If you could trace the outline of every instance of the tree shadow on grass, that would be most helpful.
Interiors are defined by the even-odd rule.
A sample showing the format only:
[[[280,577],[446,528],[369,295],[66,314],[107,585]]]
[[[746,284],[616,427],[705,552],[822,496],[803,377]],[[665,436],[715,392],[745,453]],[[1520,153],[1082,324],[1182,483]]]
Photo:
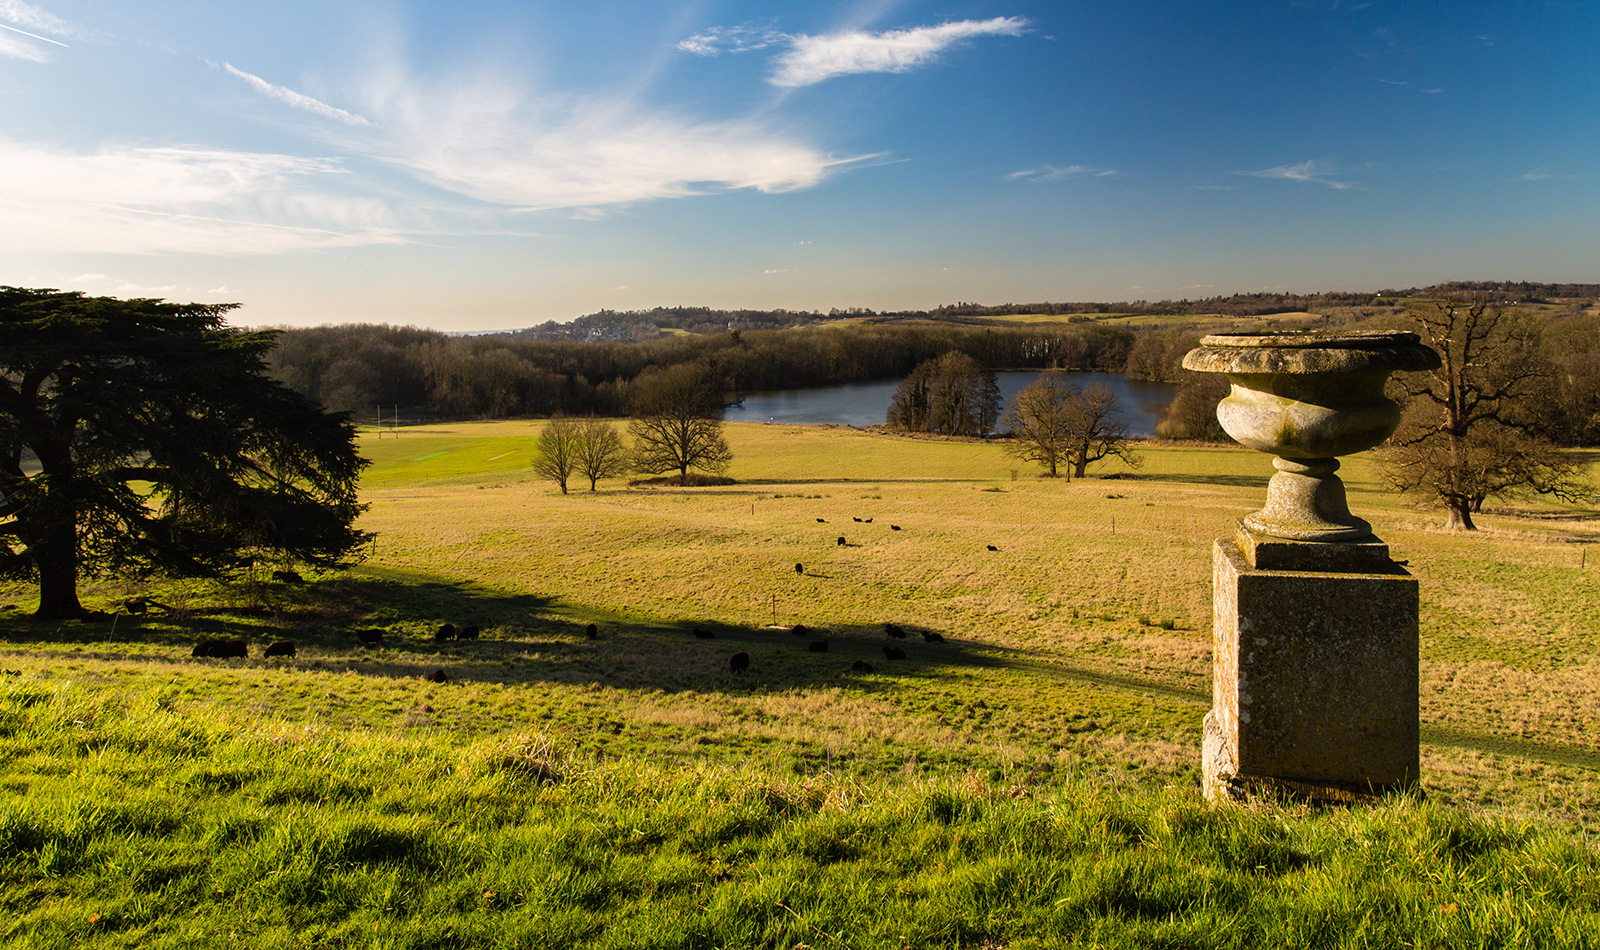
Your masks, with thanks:
[[[531,594],[510,593],[467,582],[452,582],[428,575],[367,571],[300,585],[265,585],[259,609],[226,602],[191,603],[191,610],[57,623],[36,622],[27,616],[0,615],[0,651],[9,667],[29,659],[45,664],[68,659],[224,667],[326,670],[395,679],[416,678],[441,668],[450,681],[521,685],[552,683],[664,692],[723,692],[735,694],[871,682],[873,676],[939,676],[941,670],[1001,667],[996,647],[939,630],[946,642],[925,644],[915,631],[906,641],[889,638],[881,626],[810,624],[798,635],[788,627],[749,626],[616,615]],[[250,650],[246,659],[194,659],[189,651],[201,639],[242,639]],[[443,623],[481,628],[478,640],[438,641],[434,634]],[[295,658],[265,658],[266,645],[284,639],[297,645]],[[749,669],[732,671],[729,659],[738,652],[750,655]],[[383,630],[382,644],[363,644],[359,631]],[[905,651],[904,659],[891,660],[882,652],[885,646]],[[812,652],[811,643],[827,640],[826,652]],[[696,638],[695,627],[711,631],[713,639]],[[857,660],[872,665],[873,671],[853,669]]]
[[[1169,482],[1213,485],[1229,487],[1254,488],[1266,488],[1270,479],[1270,475],[1216,475],[1194,474],[1162,474],[1160,475],[1144,475],[1140,478],[1146,481]]]

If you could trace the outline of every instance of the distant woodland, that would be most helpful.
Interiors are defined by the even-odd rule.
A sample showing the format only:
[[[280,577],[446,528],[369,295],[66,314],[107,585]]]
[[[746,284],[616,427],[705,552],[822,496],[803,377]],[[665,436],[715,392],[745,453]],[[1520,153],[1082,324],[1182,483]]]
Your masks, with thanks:
[[[1542,325],[1541,347],[1552,368],[1539,423],[1544,435],[1562,445],[1600,445],[1600,319],[1587,312],[1600,296],[1600,284],[1544,284],[1520,282],[1460,282],[1419,289],[1370,293],[1246,294],[1200,300],[982,305],[962,302],[925,311],[885,313],[856,308],[826,313],[680,307],[590,314],[565,324],[550,323],[511,333],[462,336],[411,327],[351,324],[284,330],[270,361],[277,377],[292,388],[359,419],[372,420],[379,405],[408,419],[487,418],[553,415],[626,415],[631,382],[647,368],[702,361],[732,399],[747,391],[814,387],[904,377],[922,362],[957,351],[992,369],[1048,368],[1125,373],[1130,377],[1183,384],[1159,431],[1172,438],[1218,438],[1213,412],[1226,382],[1182,371],[1180,359],[1222,317],[1240,318],[1253,329],[1273,330],[1276,314],[1317,314],[1324,328],[1407,327],[1411,308],[1443,294],[1484,296],[1497,306],[1527,308]],[[1128,315],[1170,317],[1148,326],[1125,324]]]

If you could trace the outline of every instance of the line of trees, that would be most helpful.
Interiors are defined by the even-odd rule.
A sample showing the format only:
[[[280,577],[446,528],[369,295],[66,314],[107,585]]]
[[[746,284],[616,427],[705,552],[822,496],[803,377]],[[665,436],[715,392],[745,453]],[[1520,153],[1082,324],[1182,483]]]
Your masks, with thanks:
[[[1126,328],[1101,326],[975,327],[941,325],[820,327],[789,330],[731,331],[709,336],[686,335],[640,342],[511,339],[503,336],[455,337],[434,331],[384,325],[353,324],[281,331],[279,347],[270,356],[274,374],[288,386],[334,409],[372,419],[379,406],[427,407],[440,418],[570,415],[625,416],[630,402],[630,387],[647,369],[699,362],[707,366],[725,393],[833,385],[905,376],[919,363],[955,350],[988,366],[1122,372],[1137,335]]]

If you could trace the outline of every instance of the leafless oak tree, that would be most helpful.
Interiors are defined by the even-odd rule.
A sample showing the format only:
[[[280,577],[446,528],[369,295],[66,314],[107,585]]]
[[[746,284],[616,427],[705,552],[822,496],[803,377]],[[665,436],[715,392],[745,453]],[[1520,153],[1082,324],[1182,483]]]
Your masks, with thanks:
[[[598,479],[624,476],[630,471],[626,449],[620,436],[610,421],[596,418],[588,418],[580,422],[577,427],[575,450],[576,454],[575,473],[589,479],[592,492],[596,490]]]
[[[1472,516],[1488,497],[1523,492],[1551,495],[1568,502],[1593,498],[1593,488],[1583,480],[1580,461],[1538,437],[1533,397],[1553,368],[1538,355],[1536,324],[1522,311],[1492,309],[1483,296],[1470,300],[1444,298],[1417,313],[1420,334],[1441,354],[1441,367],[1431,371],[1398,375],[1394,385],[1410,398],[1401,425],[1381,454],[1387,480],[1402,491],[1423,491],[1438,499],[1448,509],[1447,528],[1475,530]]]
[[[1046,465],[1054,477],[1060,463],[1071,464],[1073,477],[1084,477],[1089,464],[1111,457],[1120,458],[1132,468],[1142,464],[1127,440],[1127,421],[1119,417],[1122,409],[1114,389],[1099,383],[1081,387],[1055,374],[1044,374],[1035,382],[1018,393],[1002,424],[1010,429],[1016,441],[1007,449],[1014,457]]]
[[[634,416],[628,428],[634,440],[632,467],[637,471],[656,475],[677,470],[681,484],[686,484],[691,467],[720,475],[731,464],[732,454],[722,434],[722,391],[706,365],[697,363],[686,363],[642,375],[633,382],[632,408]]]
[[[538,437],[534,449],[534,459],[532,466],[536,474],[554,481],[558,484],[563,494],[568,494],[568,480],[578,467],[580,420],[564,417],[551,418]]]

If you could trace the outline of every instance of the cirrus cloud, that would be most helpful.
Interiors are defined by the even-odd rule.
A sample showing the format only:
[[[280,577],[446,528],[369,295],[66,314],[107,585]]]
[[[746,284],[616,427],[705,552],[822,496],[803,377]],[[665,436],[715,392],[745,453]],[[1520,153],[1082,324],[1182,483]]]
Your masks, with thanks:
[[[767,82],[782,88],[796,88],[815,84],[840,75],[881,72],[900,73],[931,61],[944,50],[965,39],[985,35],[1019,36],[1028,29],[1028,20],[1021,17],[996,17],[982,21],[970,20],[877,33],[854,31],[815,36],[799,35],[790,37],[791,50],[777,58],[775,71]]]
[[[445,91],[390,78],[375,111],[387,132],[355,147],[380,160],[402,167],[429,184],[480,201],[523,211],[587,209],[745,189],[777,194],[815,186],[834,168],[875,156],[836,158],[754,121],[699,121],[666,113],[644,113],[623,102],[575,99],[535,98],[510,85],[485,80]]]
[[[1337,190],[1346,190],[1355,187],[1349,183],[1332,177],[1334,173],[1327,163],[1314,159],[1291,165],[1283,165],[1261,170],[1235,173],[1252,177],[1282,179],[1291,181],[1316,183]]]
[[[224,63],[223,67],[231,74],[244,80],[263,94],[296,108],[350,125],[363,126],[372,124],[367,119],[288,88],[270,83],[258,76],[239,70],[230,63]]]
[[[12,251],[237,254],[270,254],[314,248],[403,241],[390,213],[377,202],[339,196],[316,186],[346,172],[337,162],[284,155],[186,147],[139,148],[111,146],[92,153],[0,140],[0,180],[29,182],[29,188],[0,190],[0,249]]]

